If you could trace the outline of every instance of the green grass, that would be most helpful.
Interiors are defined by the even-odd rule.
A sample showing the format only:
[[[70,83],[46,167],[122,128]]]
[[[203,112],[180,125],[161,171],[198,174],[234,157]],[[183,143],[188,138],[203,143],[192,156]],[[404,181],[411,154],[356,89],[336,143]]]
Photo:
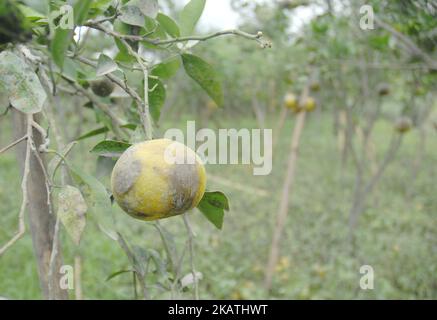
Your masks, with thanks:
[[[264,196],[223,185],[214,179],[208,181],[208,189],[224,191],[230,199],[231,211],[226,214],[223,231],[218,231],[195,209],[192,215],[193,227],[196,234],[196,269],[204,274],[200,287],[201,298],[236,299],[276,298],[283,299],[311,299],[384,298],[388,299],[437,298],[437,218],[437,188],[435,184],[437,173],[437,145],[434,132],[430,132],[426,152],[417,179],[411,182],[411,164],[415,158],[419,136],[416,130],[407,135],[397,156],[370,197],[357,229],[357,248],[354,255],[350,254],[347,236],[348,211],[351,204],[355,173],[353,165],[342,168],[330,118],[314,114],[309,118],[303,134],[295,183],[290,195],[290,205],[285,232],[281,245],[281,263],[275,276],[273,291],[268,295],[262,290],[263,274],[285,173],[293,122],[289,119],[281,135],[274,156],[273,172],[268,176],[252,176],[252,167],[243,165],[207,166],[208,173],[236,183],[266,191],[268,195]],[[117,244],[100,232],[93,220],[89,219],[80,248],[76,249],[63,231],[62,238],[65,264],[73,265],[74,256],[78,250],[83,258],[83,292],[86,299],[132,299],[131,275],[125,274],[106,282],[107,277],[115,271],[130,268],[127,259]],[[16,299],[37,299],[41,297],[30,235],[26,235],[0,259],[0,296]],[[21,200],[19,171],[13,152],[0,155],[0,242],[4,243],[13,233],[17,224],[17,214]],[[147,248],[153,248],[164,255],[158,233],[151,224],[135,221],[117,209],[116,214],[118,225],[130,243]],[[93,138],[77,149],[72,161],[90,173],[96,173],[96,158],[87,152],[99,138]],[[377,158],[381,160],[392,131],[391,125],[381,120],[377,126],[373,139],[377,147]],[[161,222],[174,236],[179,252],[187,238],[182,218],[176,217]],[[359,290],[360,266],[370,264],[375,270],[375,290]],[[255,127],[256,123],[249,119],[222,120],[221,128]],[[167,121],[159,130],[175,126],[184,128],[185,123]],[[166,298],[168,294],[153,290],[154,298]],[[411,198],[406,197],[409,187],[414,189]],[[181,297],[190,298],[192,291],[182,293]],[[267,127],[275,127],[277,119],[273,119]],[[188,273],[190,269],[187,260],[183,272]],[[101,178],[102,183],[108,184],[108,178]],[[7,134],[1,145],[9,141]]]

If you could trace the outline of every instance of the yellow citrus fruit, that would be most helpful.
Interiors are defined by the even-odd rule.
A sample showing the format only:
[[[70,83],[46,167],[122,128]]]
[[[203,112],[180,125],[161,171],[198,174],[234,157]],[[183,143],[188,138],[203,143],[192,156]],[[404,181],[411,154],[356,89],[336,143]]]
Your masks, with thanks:
[[[292,93],[287,93],[284,98],[284,101],[285,107],[293,111],[297,112],[298,110],[298,105],[296,96]]]
[[[311,97],[307,97],[301,104],[301,108],[308,112],[313,112],[316,107],[316,103],[315,99]]]
[[[183,144],[167,139],[158,139],[135,144],[126,150],[118,160],[113,169],[111,180],[111,186],[114,198],[121,208],[134,218],[147,221],[161,219],[181,214],[197,206],[204,194],[206,185],[206,171],[200,159],[195,152]]]

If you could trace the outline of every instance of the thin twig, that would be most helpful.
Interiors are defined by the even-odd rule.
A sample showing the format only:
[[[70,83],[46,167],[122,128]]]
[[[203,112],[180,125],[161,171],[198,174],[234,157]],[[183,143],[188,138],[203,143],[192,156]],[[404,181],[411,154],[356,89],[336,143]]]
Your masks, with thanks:
[[[195,270],[194,261],[194,245],[193,241],[194,236],[190,223],[188,215],[186,212],[183,216],[185,226],[187,230],[188,236],[188,244],[190,256],[190,260],[191,272],[193,277],[194,291],[194,298],[195,300],[199,300],[199,291],[198,287],[197,274]]]
[[[49,264],[48,277],[49,296],[49,300],[54,300],[55,298],[55,292],[53,288],[53,276],[55,272],[56,263],[56,259],[58,255],[59,230],[60,228],[60,220],[59,216],[57,216],[54,230],[52,247]]]
[[[45,152],[49,153],[53,153],[60,158],[56,163],[53,169],[51,180],[53,181],[56,175],[56,173],[62,162],[66,162],[66,157],[77,143],[77,141],[73,141],[65,147],[65,150],[63,155],[58,152],[55,150],[48,150]]]
[[[143,126],[146,137],[147,140],[151,140],[153,136],[152,127],[152,122],[150,117],[149,104],[149,90],[148,86],[149,80],[148,82],[149,73],[147,64],[139,54],[133,50],[133,48],[129,45],[125,39],[119,39],[126,47],[131,55],[134,56],[141,68],[142,68],[144,80],[144,99],[139,106],[138,112],[140,113]]]
[[[75,299],[78,300],[83,300],[82,285],[81,277],[82,271],[82,261],[81,254],[77,253],[74,258],[74,273],[75,277],[74,280],[75,288],[74,286],[75,294]]]
[[[118,117],[107,105],[101,102],[91,93],[87,90],[83,88],[79,85],[73,82],[69,82],[70,85],[80,92],[85,96],[97,107],[103,111],[106,115],[110,117],[113,123],[114,128],[114,132],[121,138],[123,134],[129,137],[129,133],[122,127],[125,123],[120,119]]]
[[[34,155],[38,162],[43,173],[45,182],[46,189],[48,197],[47,198],[47,204],[49,209],[49,213],[52,214],[51,198],[50,196],[51,192],[52,184],[51,180],[47,172],[46,168],[42,159],[40,155],[36,149],[31,150],[33,151]]]
[[[116,84],[120,87],[129,95],[134,99],[141,104],[142,104],[142,100],[141,98],[135,90],[129,86],[121,79],[114,75],[109,73],[105,75],[107,78]],[[95,68],[97,67],[97,64],[90,60],[81,56],[77,56],[73,58],[84,64],[91,66]],[[141,71],[143,70],[141,69],[137,69]]]
[[[1,149],[0,150],[0,154],[8,150],[18,144],[22,141],[27,139],[28,136],[26,135],[13,142],[7,146]]]
[[[174,277],[173,283],[171,285],[171,294],[173,300],[174,298],[174,291],[176,287],[179,280],[180,275],[182,270],[182,267],[186,251],[189,246],[189,241],[186,241],[185,246],[184,244],[183,250],[178,261],[178,263],[176,267],[176,271]]]
[[[410,51],[410,53],[415,55],[419,57],[427,64],[430,69],[437,70],[437,61],[432,58],[415,44],[411,39],[404,35],[388,24],[386,23],[376,16],[375,15],[375,20],[376,24],[392,34],[396,38]]]
[[[214,38],[222,36],[230,35],[234,35],[242,37],[250,40],[254,40],[258,42],[263,48],[271,47],[271,43],[263,39],[263,33],[259,32],[256,34],[250,34],[240,30],[234,29],[221,31],[202,36],[188,36],[162,40],[160,39],[150,39],[145,36],[129,35],[125,35],[111,30],[105,27],[98,23],[92,22],[94,21],[90,21],[84,25],[94,29],[99,30],[107,34],[120,39],[135,41],[140,41],[155,45],[163,45],[189,41],[205,41]]]
[[[28,204],[28,192],[27,188],[30,171],[31,148],[32,132],[32,127],[33,115],[27,115],[27,133],[26,137],[28,138],[27,142],[25,160],[24,165],[23,176],[21,185],[22,193],[22,201],[18,217],[19,218],[18,229],[15,235],[4,245],[0,249],[0,257],[17,241],[24,235],[25,231],[25,225],[24,218],[25,210]]]
[[[381,178],[387,167],[391,162],[396,154],[401,144],[403,136],[398,133],[394,133],[392,140],[383,160],[378,169],[376,173],[372,176],[364,187],[365,188],[360,188],[355,192],[353,205],[350,211],[349,216],[349,239],[352,240],[353,238],[353,232],[357,224],[358,219],[362,212],[367,198]]]
[[[293,194],[293,188],[295,180],[295,174],[297,165],[301,136],[305,125],[306,111],[302,111],[297,116],[290,144],[290,148],[285,176],[282,188],[282,193],[274,227],[271,244],[269,251],[269,255],[265,271],[264,286],[265,290],[269,292],[272,286],[275,267],[276,267],[280,252],[280,245],[284,230],[288,213],[288,209],[290,204],[290,194]],[[304,101],[308,98],[310,90],[310,86],[315,76],[315,70],[312,70],[304,87],[300,96],[300,101]]]

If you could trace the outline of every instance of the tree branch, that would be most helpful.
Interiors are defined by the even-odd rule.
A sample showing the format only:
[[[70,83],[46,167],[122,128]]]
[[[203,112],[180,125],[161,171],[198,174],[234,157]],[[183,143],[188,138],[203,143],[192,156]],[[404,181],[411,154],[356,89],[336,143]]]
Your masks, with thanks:
[[[189,41],[205,41],[214,38],[222,36],[231,35],[239,36],[250,40],[254,40],[259,43],[262,48],[269,48],[272,46],[271,42],[263,38],[263,34],[260,30],[257,34],[250,34],[240,30],[234,29],[226,30],[217,32],[202,36],[190,36],[167,39],[162,40],[160,39],[150,39],[145,36],[129,35],[125,35],[108,29],[100,24],[93,21],[89,21],[84,25],[89,27],[103,32],[119,39],[147,42],[147,43],[155,45],[163,45]]]
[[[375,22],[381,27],[392,34],[396,38],[405,45],[410,52],[415,55],[420,57],[428,66],[431,70],[437,70],[437,62],[421,49],[409,38],[403,34],[399,32],[391,26],[380,19],[375,15]]]

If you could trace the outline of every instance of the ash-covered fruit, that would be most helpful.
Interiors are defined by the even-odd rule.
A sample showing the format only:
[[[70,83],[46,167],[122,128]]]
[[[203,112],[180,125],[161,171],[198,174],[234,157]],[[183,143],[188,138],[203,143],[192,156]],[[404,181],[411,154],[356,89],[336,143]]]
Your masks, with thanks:
[[[116,163],[112,173],[111,186],[114,198],[121,208],[132,217],[142,220],[148,221],[160,219],[182,214],[198,205],[204,194],[206,185],[206,171],[200,159],[193,150],[180,143],[166,139],[157,139],[135,144],[125,151]]]
[[[413,124],[410,118],[404,116],[397,119],[397,120],[395,124],[395,130],[399,132],[400,133],[405,133],[411,130]]]
[[[389,84],[386,83],[382,83],[378,85],[377,89],[380,96],[385,96],[390,94],[390,88]]]
[[[91,88],[94,93],[95,94],[101,97],[106,97],[110,95],[113,91],[115,87],[114,83],[109,80],[110,79],[105,78],[101,78],[90,82],[90,84]]]

